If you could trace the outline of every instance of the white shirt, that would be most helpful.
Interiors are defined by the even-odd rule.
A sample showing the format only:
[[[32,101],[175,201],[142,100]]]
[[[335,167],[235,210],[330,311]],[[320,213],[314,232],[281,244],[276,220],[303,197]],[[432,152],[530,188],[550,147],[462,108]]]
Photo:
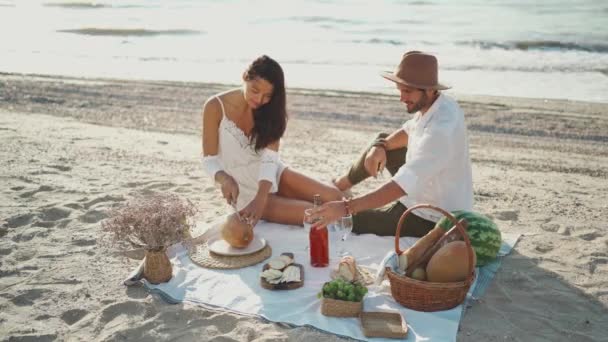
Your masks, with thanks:
[[[420,112],[416,113],[414,117],[403,125],[403,130],[408,134],[408,143],[405,163],[392,178],[407,194],[398,200],[408,208],[418,204],[428,203],[448,211],[461,210],[472,210],[473,202],[472,174],[467,135],[463,112],[455,100],[441,93],[434,103],[424,115]],[[415,210],[414,214],[429,221],[437,222],[443,215],[438,212],[428,209]]]

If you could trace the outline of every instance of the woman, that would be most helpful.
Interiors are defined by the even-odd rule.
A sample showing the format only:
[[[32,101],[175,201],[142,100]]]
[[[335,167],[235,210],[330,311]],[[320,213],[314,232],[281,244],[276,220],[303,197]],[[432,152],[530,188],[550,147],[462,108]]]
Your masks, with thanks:
[[[302,224],[304,210],[310,207],[314,194],[320,194],[323,202],[341,199],[343,194],[337,188],[321,183],[285,166],[280,160],[278,152],[281,138],[285,132],[287,120],[286,99],[283,71],[279,64],[269,57],[264,55],[254,60],[243,74],[243,86],[211,97],[204,105],[202,125],[202,163],[205,170],[221,187],[221,192],[226,201],[238,211],[241,219],[254,226],[259,219],[280,223],[293,225]]]

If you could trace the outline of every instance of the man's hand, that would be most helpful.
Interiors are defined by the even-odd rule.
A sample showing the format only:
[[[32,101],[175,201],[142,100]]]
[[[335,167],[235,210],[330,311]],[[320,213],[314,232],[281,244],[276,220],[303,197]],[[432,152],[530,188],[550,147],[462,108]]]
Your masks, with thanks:
[[[325,203],[319,207],[312,209],[311,219],[315,220],[319,219],[312,225],[316,227],[319,226],[327,225],[340,219],[347,214],[346,211],[346,207],[344,201],[332,201]]]
[[[386,155],[386,151],[384,148],[375,146],[370,149],[367,154],[364,163],[365,170],[373,177],[377,177],[379,171],[383,170],[385,166],[387,157]]]

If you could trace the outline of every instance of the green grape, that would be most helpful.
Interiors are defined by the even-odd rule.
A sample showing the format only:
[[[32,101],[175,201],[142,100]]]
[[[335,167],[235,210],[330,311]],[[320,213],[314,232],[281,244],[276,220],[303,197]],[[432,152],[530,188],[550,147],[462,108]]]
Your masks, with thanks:
[[[347,300],[353,302],[357,301],[356,300],[356,295],[354,293],[350,293],[347,297]]]
[[[344,299],[346,296],[343,291],[339,290],[336,294],[337,298],[335,299]]]
[[[356,293],[362,295],[365,293],[364,290],[366,288],[359,286],[357,286],[356,289]]]

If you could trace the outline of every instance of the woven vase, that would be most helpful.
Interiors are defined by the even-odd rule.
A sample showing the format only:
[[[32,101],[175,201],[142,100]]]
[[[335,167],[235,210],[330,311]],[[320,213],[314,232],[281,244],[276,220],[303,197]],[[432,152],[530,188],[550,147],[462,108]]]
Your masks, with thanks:
[[[146,250],[143,277],[151,283],[153,284],[157,284],[169,281],[172,277],[172,265],[166,253],[166,248],[163,248],[159,250]]]

